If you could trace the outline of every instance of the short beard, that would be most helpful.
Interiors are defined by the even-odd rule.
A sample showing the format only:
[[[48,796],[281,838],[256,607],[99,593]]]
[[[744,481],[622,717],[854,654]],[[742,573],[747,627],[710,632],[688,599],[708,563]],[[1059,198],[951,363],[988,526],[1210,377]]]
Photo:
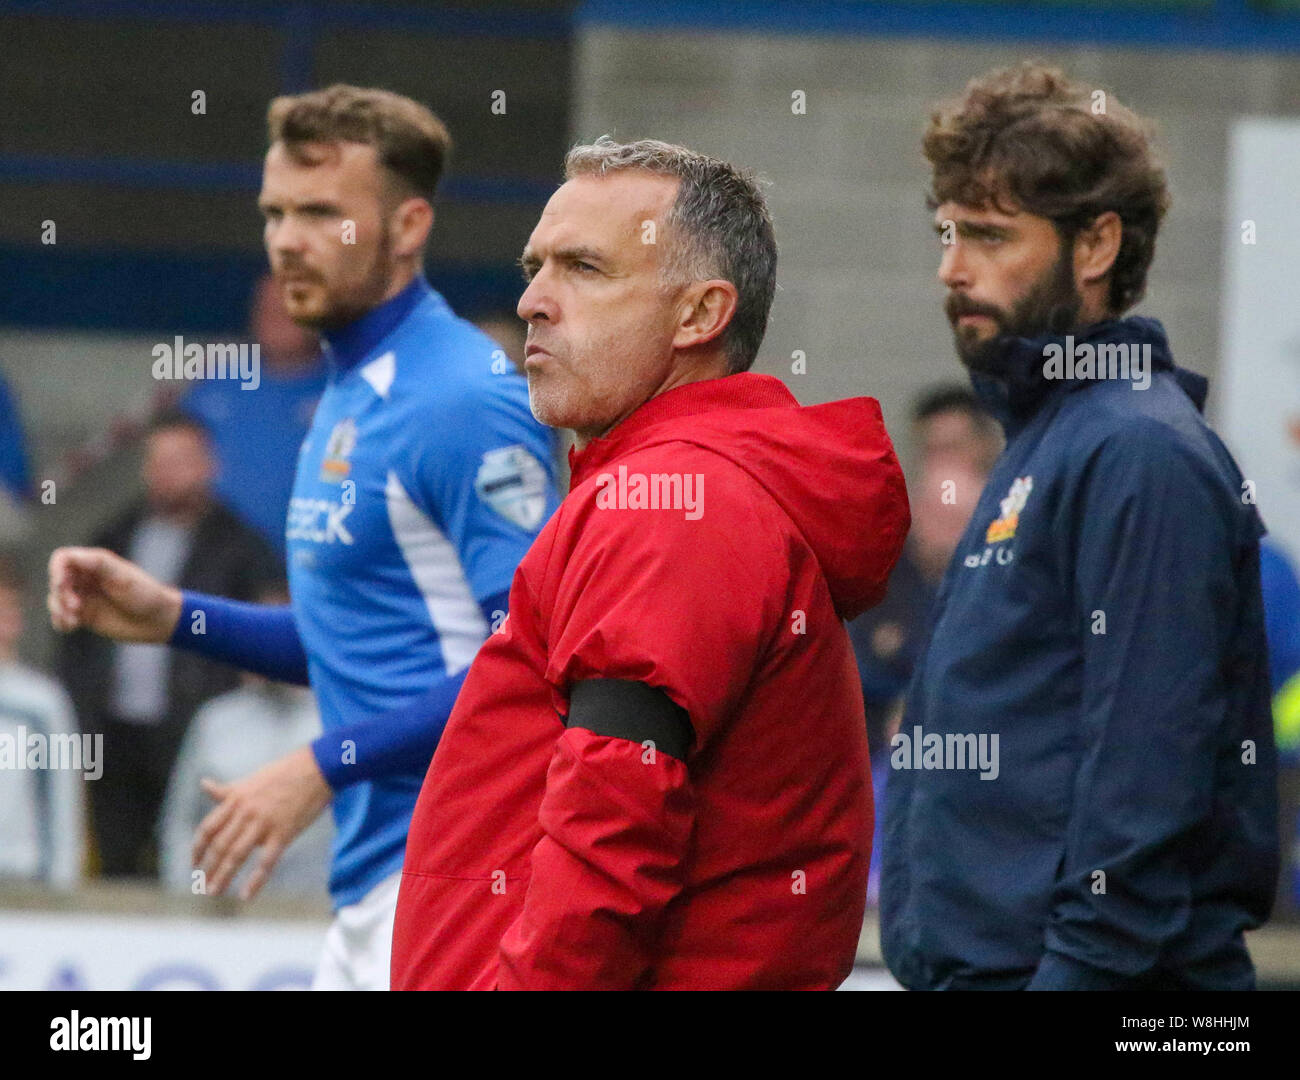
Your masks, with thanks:
[[[1004,375],[1006,349],[1011,339],[1065,334],[1076,326],[1082,302],[1074,283],[1072,244],[1063,243],[1061,252],[1055,263],[1008,314],[990,305],[977,305],[954,295],[948,298],[945,309],[954,327],[954,340],[959,359],[969,370],[995,376]],[[992,318],[998,326],[998,332],[984,341],[965,342],[955,324],[956,317],[962,314],[981,314]]]
[[[361,285],[324,312],[318,319],[298,323],[316,331],[325,332],[339,329],[358,320],[381,303],[393,279],[395,267],[395,261],[392,254],[392,235],[386,220],[382,224],[375,255]]]

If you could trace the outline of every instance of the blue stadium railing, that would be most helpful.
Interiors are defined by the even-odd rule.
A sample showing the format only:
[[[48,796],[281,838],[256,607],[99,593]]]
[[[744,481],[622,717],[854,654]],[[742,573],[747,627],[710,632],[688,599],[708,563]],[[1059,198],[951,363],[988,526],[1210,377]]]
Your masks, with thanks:
[[[725,4],[710,0],[589,0],[566,9],[435,7],[273,0],[0,0],[0,17],[20,15],[79,20],[138,19],[162,23],[247,24],[283,33],[278,78],[285,93],[309,86],[319,34],[336,29],[402,29],[460,36],[563,39],[583,25],[611,25],[642,29],[755,30],[771,33],[945,37],[973,40],[1290,53],[1300,51],[1300,0],[1043,0],[1037,3],[984,0],[876,2],[872,0],[734,0]],[[167,328],[177,312],[189,312],[193,331],[224,329],[243,308],[251,278],[261,267],[260,259],[238,255],[181,256],[155,252],[98,252],[0,247],[0,266],[9,285],[0,292],[0,323],[149,330]],[[213,162],[0,152],[0,183],[86,183],[193,193],[257,191],[260,162]],[[453,174],[442,191],[445,198],[466,204],[541,204],[553,189],[553,177]],[[453,298],[462,292],[482,306],[505,306],[518,290],[514,267],[431,264],[430,278]]]
[[[1300,4],[1295,0],[1044,0],[1034,3],[991,0],[950,0],[946,2],[847,0],[789,3],[778,0],[735,0],[724,4],[711,0],[587,0],[576,9],[575,22],[647,29],[746,30],[776,33],[930,37],[1062,45],[1150,46],[1171,49],[1212,49],[1232,51],[1300,52]]]

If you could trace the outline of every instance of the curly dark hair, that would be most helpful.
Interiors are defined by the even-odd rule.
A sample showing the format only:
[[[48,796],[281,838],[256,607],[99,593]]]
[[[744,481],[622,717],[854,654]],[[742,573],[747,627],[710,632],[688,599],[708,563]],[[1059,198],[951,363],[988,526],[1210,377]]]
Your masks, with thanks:
[[[1163,166],[1153,151],[1154,127],[1107,93],[1068,79],[1060,70],[1033,60],[1012,68],[999,69],[971,81],[960,99],[940,105],[932,114],[921,145],[934,174],[927,202],[932,210],[949,201],[981,209],[991,205],[1006,213],[1019,208],[1052,221],[1064,243],[1071,243],[1080,230],[1106,211],[1116,211],[1122,222],[1122,242],[1110,274],[1108,299],[1112,314],[1122,313],[1143,298],[1159,225],[1171,202]]]

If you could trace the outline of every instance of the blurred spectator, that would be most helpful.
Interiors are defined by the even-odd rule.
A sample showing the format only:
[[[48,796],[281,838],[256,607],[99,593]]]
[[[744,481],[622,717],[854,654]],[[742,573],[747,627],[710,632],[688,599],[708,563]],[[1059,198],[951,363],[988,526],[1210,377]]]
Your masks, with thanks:
[[[210,700],[198,710],[180,750],[167,793],[160,831],[160,860],[163,883],[171,892],[195,892],[191,857],[196,829],[214,804],[199,784],[206,777],[224,784],[238,780],[320,736],[321,724],[310,690],[273,682],[252,674],[242,674],[240,687]],[[322,815],[297,838],[281,858],[261,892],[317,898],[326,890],[333,830],[330,815]],[[287,592],[279,590],[259,596],[260,603],[287,604]],[[237,895],[252,870],[251,860],[232,884]]]
[[[0,373],[0,487],[15,501],[27,500],[33,494],[27,456],[25,435],[16,400],[6,379]]]
[[[15,758],[0,767],[0,877],[37,880],[61,889],[73,887],[80,879],[85,849],[83,798],[84,771],[79,768],[17,768]],[[0,555],[0,736],[25,763],[33,736],[51,747],[51,736],[76,736],[76,727],[71,703],[59,684],[17,661],[17,646],[23,630],[21,583],[13,560]],[[47,750],[44,760],[47,767],[57,763]],[[91,768],[92,762],[78,758],[74,762]]]
[[[64,638],[60,666],[84,732],[104,734],[104,773],[91,790],[93,833],[105,876],[155,874],[155,830],[170,771],[190,718],[201,703],[237,685],[236,671],[188,653],[174,653],[163,645],[118,644],[85,631]],[[215,468],[207,432],[194,418],[175,412],[156,419],[146,440],[143,474],[145,499],[91,543],[123,555],[159,579],[182,588],[247,600],[283,579],[279,561],[267,542],[212,497],[211,483]]]
[[[983,475],[987,475],[1003,448],[1004,440],[999,424],[985,410],[971,388],[954,382],[934,386],[919,396],[913,408],[911,435],[922,466],[942,464],[951,459],[962,462]]]
[[[923,393],[913,407],[911,433],[916,463],[908,490],[913,522],[904,550],[892,574],[884,601],[848,624],[863,687],[876,807],[876,825],[868,887],[868,904],[877,904],[884,800],[889,773],[890,740],[899,728],[903,698],[916,662],[930,636],[932,611],[938,588],[977,503],[988,473],[1004,446],[1000,426],[985,412],[972,390],[959,384],[942,384]]]
[[[318,337],[290,320],[278,288],[269,275],[260,279],[254,291],[250,330],[252,341],[260,346],[260,384],[249,390],[237,379],[217,379],[198,382],[180,399],[179,409],[201,420],[211,432],[218,469],[214,487],[217,497],[262,534],[284,557],[286,516],[300,449],[327,378]]]
[[[997,423],[983,410],[971,389],[945,384],[927,391],[917,400],[912,417],[912,441],[918,460],[910,490],[912,524],[905,549],[890,579],[888,590],[882,603],[848,624],[862,682],[873,761],[889,745],[889,715],[904,694],[914,663],[929,635],[929,615],[939,584],[976,504],[989,470],[1003,447]]]
[[[1300,912],[1300,586],[1292,562],[1281,545],[1266,536],[1260,542],[1261,585],[1264,605],[1275,738],[1279,754],[1279,826],[1284,870],[1279,883],[1283,911]]]
[[[1283,548],[1269,537],[1264,537],[1260,547],[1261,579],[1269,654],[1270,683],[1274,695],[1273,708],[1277,744],[1283,761],[1293,764],[1300,762],[1300,586],[1291,562]]]
[[[524,372],[524,349],[526,341],[527,325],[512,308],[486,312],[472,319],[475,326],[497,342],[501,347],[506,359],[520,372]]]
[[[27,540],[30,534],[31,516],[28,508],[33,492],[27,457],[24,431],[16,400],[6,380],[0,373],[0,543],[11,547]]]

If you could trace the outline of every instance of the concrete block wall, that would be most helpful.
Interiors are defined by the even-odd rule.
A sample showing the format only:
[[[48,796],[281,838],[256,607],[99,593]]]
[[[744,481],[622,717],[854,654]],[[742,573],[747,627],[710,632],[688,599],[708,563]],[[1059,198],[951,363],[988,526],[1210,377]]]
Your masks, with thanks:
[[[1146,299],[1137,311],[1165,321],[1178,362],[1212,378],[1217,369],[1228,134],[1237,115],[1300,115],[1300,60],[1269,56],[1098,48],[1047,48],[938,40],[749,33],[661,32],[587,25],[575,41],[572,136],[582,142],[607,132],[621,139],[655,137],[686,144],[750,167],[766,178],[780,248],[779,289],[758,370],[780,375],[804,403],[862,394],[879,397],[896,441],[907,456],[906,417],[911,396],[933,380],[962,378],[940,308],[942,290],[935,277],[939,251],[923,201],[928,175],[918,139],[934,102],[960,93],[969,79],[993,67],[1038,56],[1106,89],[1156,123],[1175,201],[1161,233]],[[807,354],[807,375],[791,375],[791,354],[799,348]],[[794,90],[806,92],[806,113],[791,113]]]

